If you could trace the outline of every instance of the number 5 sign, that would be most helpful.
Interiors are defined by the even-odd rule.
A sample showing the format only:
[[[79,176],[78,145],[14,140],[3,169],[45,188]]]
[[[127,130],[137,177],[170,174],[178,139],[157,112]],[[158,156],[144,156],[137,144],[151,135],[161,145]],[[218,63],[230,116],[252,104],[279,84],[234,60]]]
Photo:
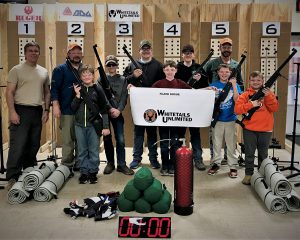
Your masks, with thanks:
[[[265,36],[280,36],[280,22],[263,22],[262,29],[262,35]]]
[[[228,36],[229,34],[229,22],[212,22],[212,36]]]

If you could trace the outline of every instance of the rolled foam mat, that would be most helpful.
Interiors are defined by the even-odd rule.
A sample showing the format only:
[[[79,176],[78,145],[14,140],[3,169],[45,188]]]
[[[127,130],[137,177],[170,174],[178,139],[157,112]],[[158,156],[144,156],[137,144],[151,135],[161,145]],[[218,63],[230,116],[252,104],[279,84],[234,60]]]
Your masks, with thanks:
[[[30,194],[24,189],[23,185],[23,181],[24,177],[34,170],[36,168],[32,167],[27,167],[29,168],[24,169],[22,174],[17,181],[8,192],[7,195],[8,202],[11,204],[20,204],[26,201]]]
[[[35,200],[41,202],[45,202],[49,201],[55,196],[57,196],[58,192],[61,188],[70,175],[70,171],[68,167],[63,165],[60,165],[39,187],[35,190],[33,195]]]
[[[24,187],[24,188],[26,191],[30,191],[34,190],[43,183],[46,178],[55,170],[55,163],[53,162],[45,162],[37,169],[31,172],[27,175],[25,176],[23,181]]]

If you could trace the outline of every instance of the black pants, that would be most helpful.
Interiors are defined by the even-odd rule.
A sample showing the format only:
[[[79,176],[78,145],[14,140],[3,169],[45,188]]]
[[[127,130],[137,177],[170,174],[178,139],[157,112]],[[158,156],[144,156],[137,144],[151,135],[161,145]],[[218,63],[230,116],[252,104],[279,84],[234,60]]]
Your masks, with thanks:
[[[245,174],[248,175],[253,175],[254,167],[255,152],[257,148],[258,156],[258,168],[259,168],[263,160],[268,157],[268,150],[272,134],[272,132],[262,132],[250,131],[246,129],[243,130],[243,135],[245,150]]]
[[[20,117],[20,125],[10,124],[9,128],[10,136],[10,145],[8,154],[7,165],[7,171],[6,176],[8,180],[12,178],[17,180],[22,170],[28,167],[31,167],[37,164],[36,155],[39,149],[40,145],[41,132],[42,128],[42,123],[41,119],[43,110],[41,106],[33,106],[15,105],[15,109],[17,113]]]

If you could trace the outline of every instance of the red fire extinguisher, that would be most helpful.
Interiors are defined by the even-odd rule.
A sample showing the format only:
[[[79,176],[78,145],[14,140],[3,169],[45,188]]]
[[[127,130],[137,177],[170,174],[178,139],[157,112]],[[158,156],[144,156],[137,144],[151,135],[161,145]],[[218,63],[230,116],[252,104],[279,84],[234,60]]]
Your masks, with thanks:
[[[183,143],[182,147],[177,150],[176,153],[175,174],[174,179],[174,212],[179,215],[185,215],[183,216],[189,215],[193,213],[193,164],[192,151],[187,147],[185,143],[185,139],[181,139]]]

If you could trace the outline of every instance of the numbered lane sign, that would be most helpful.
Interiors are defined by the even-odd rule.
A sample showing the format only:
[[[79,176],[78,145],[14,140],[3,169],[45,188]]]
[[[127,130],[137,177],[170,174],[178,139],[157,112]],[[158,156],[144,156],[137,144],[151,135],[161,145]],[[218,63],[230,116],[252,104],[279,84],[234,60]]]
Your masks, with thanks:
[[[181,24],[179,23],[164,23],[164,36],[181,36]]]
[[[35,22],[18,22],[18,35],[35,35]]]
[[[116,35],[118,36],[122,35],[131,36],[132,34],[132,22],[116,22],[115,28],[116,30]]]
[[[228,36],[229,34],[229,22],[212,22],[212,36]]]
[[[67,31],[68,29],[68,35],[74,35],[81,36],[85,34],[84,31],[84,23],[82,22],[68,22],[68,26]]]
[[[262,27],[262,35],[265,36],[280,36],[280,22],[263,22]]]

